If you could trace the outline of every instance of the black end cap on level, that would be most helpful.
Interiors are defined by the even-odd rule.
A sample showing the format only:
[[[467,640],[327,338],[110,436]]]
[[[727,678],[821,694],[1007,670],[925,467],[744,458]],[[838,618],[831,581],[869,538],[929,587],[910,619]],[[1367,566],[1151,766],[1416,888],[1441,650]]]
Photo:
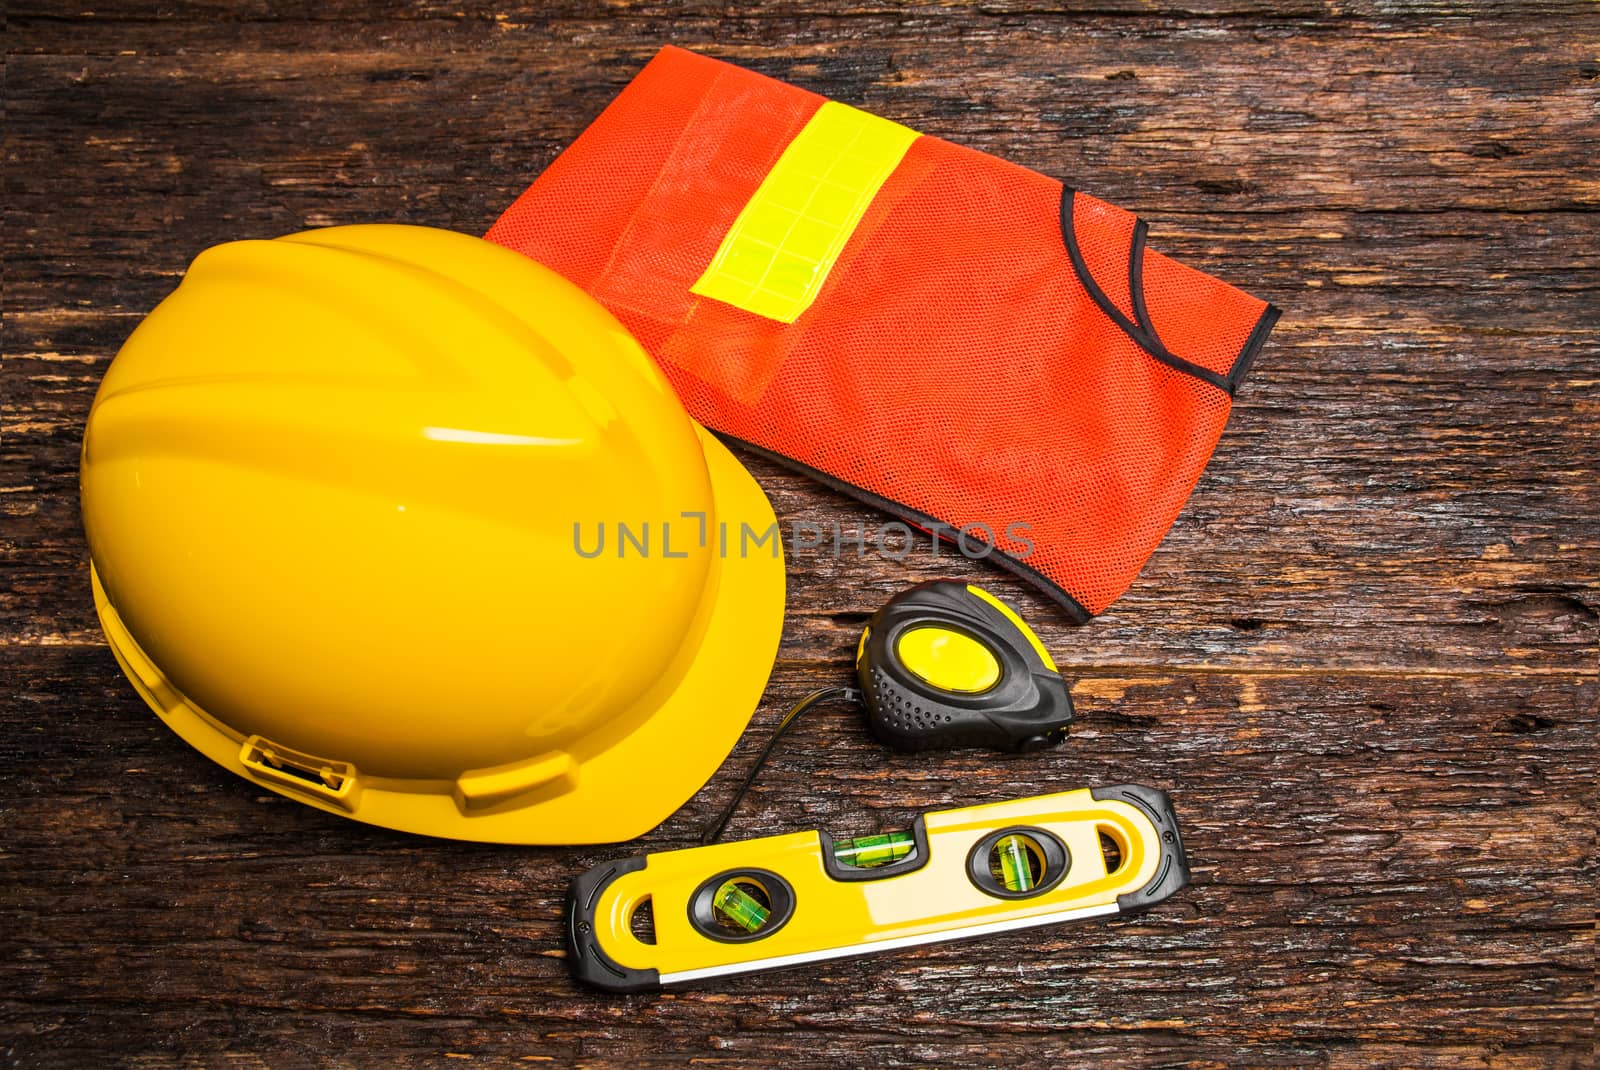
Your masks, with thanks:
[[[1191,876],[1171,799],[1164,791],[1137,785],[1119,785],[1110,787],[1091,789],[1091,797],[1097,801],[1112,800],[1131,804],[1146,813],[1153,823],[1160,838],[1161,854],[1154,877],[1140,890],[1118,896],[1119,910],[1124,913],[1143,911],[1167,899],[1189,883]]]
[[[614,993],[634,993],[659,990],[660,986],[658,970],[652,969],[632,969],[618,964],[600,948],[596,935],[595,908],[601,894],[618,876],[644,869],[647,863],[645,856],[635,856],[597,865],[572,881],[568,889],[566,932],[569,965],[575,978],[592,986]]]

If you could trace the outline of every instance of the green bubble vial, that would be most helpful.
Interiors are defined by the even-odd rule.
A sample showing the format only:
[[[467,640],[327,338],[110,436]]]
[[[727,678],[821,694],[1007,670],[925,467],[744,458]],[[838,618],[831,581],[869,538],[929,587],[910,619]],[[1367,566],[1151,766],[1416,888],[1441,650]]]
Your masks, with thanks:
[[[840,863],[857,868],[874,868],[888,865],[908,857],[914,849],[915,842],[910,832],[892,832],[883,834],[860,837],[835,843],[833,848],[834,856]]]
[[[713,908],[719,917],[748,933],[759,932],[771,916],[768,908],[733,881],[727,881],[718,888],[713,900]]]
[[[1033,868],[1027,837],[1016,834],[1002,837],[995,846],[999,856],[1001,884],[1009,891],[1020,892],[1032,890],[1035,885]]]

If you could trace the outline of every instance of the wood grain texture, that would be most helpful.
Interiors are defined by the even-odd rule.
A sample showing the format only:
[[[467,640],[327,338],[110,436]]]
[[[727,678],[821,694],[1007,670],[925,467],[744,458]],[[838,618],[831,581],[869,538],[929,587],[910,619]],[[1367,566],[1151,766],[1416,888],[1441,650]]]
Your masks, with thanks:
[[[522,1065],[989,1066],[1032,1060],[1126,1066],[1595,1066],[1596,730],[1600,728],[1600,179],[1600,22],[1591,3],[1267,3],[1251,0],[830,4],[491,4],[118,1],[100,5],[8,5],[4,145],[4,418],[0,430],[0,1060],[18,1066]],[[432,842],[353,825],[259,792],[192,753],[145,711],[98,637],[75,499],[78,444],[94,389],[120,342],[207,244],[327,224],[400,220],[479,232],[664,42],[696,47],[1058,176],[1148,217],[1153,243],[1286,308],[1195,497],[1132,591],[1081,630],[1009,577],[955,556],[797,553],[780,662],[752,730],[707,789],[657,831],[628,848],[508,849]],[[789,699],[845,677],[855,636],[871,610],[910,581],[971,576],[1021,604],[1073,680],[1081,721],[1066,747],[1039,757],[886,755],[848,710],[819,711],[787,739],[734,822],[736,834],[821,826],[843,833],[897,826],[919,811],[1093,783],[1146,782],[1174,792],[1196,870],[1195,886],[1151,914],[727,981],[704,989],[610,1000],[574,988],[559,955],[558,920],[566,880],[611,854],[685,846],[727,796]],[[750,462],[786,523],[831,525],[872,540],[885,518],[760,460]]]

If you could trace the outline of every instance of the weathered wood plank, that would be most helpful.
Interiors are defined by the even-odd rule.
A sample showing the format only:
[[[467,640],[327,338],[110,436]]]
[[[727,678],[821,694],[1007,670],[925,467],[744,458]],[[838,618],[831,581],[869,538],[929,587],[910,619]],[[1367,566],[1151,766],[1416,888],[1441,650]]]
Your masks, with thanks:
[[[934,759],[889,755],[870,741],[853,710],[820,711],[792,732],[734,822],[733,835],[822,825],[840,833],[896,826],[921,809],[1130,778],[1174,787],[1196,867],[1196,886],[1165,907],[1130,922],[1062,928],[736,980],[706,990],[613,1000],[575,994],[555,953],[561,893],[569,875],[619,849],[505,849],[432,842],[357,826],[261,793],[193,754],[141,707],[104,649],[33,650],[0,758],[14,776],[4,858],[6,911],[29,933],[6,1011],[33,1029],[27,1065],[70,1065],[115,1033],[129,1048],[174,1053],[243,1050],[295,1059],[332,1052],[515,1054],[620,1066],[638,1054],[861,1065],[987,1062],[1031,1052],[1226,1066],[1245,1043],[1264,1064],[1290,1066],[1332,1051],[1338,1065],[1499,1057],[1498,1066],[1560,1065],[1562,1047],[1592,1027],[1595,682],[1592,677],[1463,680],[1430,675],[1086,674],[1075,687],[1083,717],[1074,738],[1054,753],[1014,758],[963,752]],[[721,803],[761,740],[757,731],[688,809],[629,850],[685,846]],[[781,668],[774,696],[812,687],[818,670]],[[779,712],[775,700],[757,718],[768,730]]]
[[[1286,21],[1300,19],[1342,23],[1370,19],[1387,23],[1442,22],[1504,18],[1527,20],[1591,16],[1594,8],[1582,0],[1409,0],[1402,4],[1371,0],[1277,0],[1188,0],[1178,3],[1143,0],[1091,0],[1075,3],[999,0],[969,5],[943,0],[895,0],[885,3],[830,3],[825,0],[779,0],[743,8],[700,0],[648,3],[623,0],[498,3],[451,3],[438,0],[384,0],[380,4],[353,0],[248,0],[239,4],[217,0],[188,0],[180,5],[164,0],[126,0],[88,5],[34,1],[11,5],[7,18],[17,22],[46,21],[77,25],[124,22],[294,23],[349,20],[396,22],[425,21],[559,24],[563,21],[660,22],[691,28],[699,21],[776,25],[787,30],[805,29],[799,21],[868,22],[925,19],[950,23],[991,22],[1007,25],[1065,17],[1102,22],[1116,18],[1152,20],[1190,18]]]
[[[1584,346],[1597,329],[1592,307],[1600,291],[1600,251],[1592,240],[1596,217],[1589,212],[1490,213],[1467,210],[1433,213],[1282,212],[1266,215],[1154,204],[1139,209],[1151,226],[1151,244],[1283,304],[1288,313],[1262,366],[1270,366],[1279,346],[1295,345],[1294,365],[1304,365],[1307,339],[1331,329],[1341,345],[1363,330],[1385,352],[1418,362],[1449,361],[1467,332],[1555,340],[1563,335]],[[47,228],[44,220],[93,216],[101,197],[17,189],[11,192],[7,263],[22,270],[7,285],[8,350],[113,353],[140,317],[172,290],[191,259],[208,244],[246,237],[268,237],[312,226],[383,221],[386,208],[376,172],[349,183],[374,190],[347,205],[343,194],[326,186],[289,194],[290,203],[254,208],[255,181],[187,196],[155,189],[125,192],[119,201],[129,213],[113,233]],[[472,192],[485,202],[483,216],[449,221],[457,229],[479,234],[495,214],[482,190]],[[1394,348],[1414,338],[1439,344],[1418,352]],[[86,160],[74,170],[92,174],[99,165]],[[429,223],[426,210],[418,208],[408,219]],[[48,157],[42,144],[31,160],[40,164]],[[1567,363],[1581,363],[1581,348]]]
[[[848,50],[826,35],[796,43],[766,28],[747,44],[718,38],[709,51],[857,103],[923,129],[1114,194],[1135,173],[1147,207],[1176,203],[1225,210],[1502,211],[1593,209],[1600,200],[1600,184],[1575,161],[1594,149],[1600,20],[1573,19],[1570,31],[1530,45],[1523,27],[1455,23],[1426,32],[1377,29],[1312,34],[1200,24],[1155,34],[1046,20],[983,26],[952,48],[915,23],[887,20]],[[482,38],[467,52],[447,41],[351,53],[349,34],[335,27],[289,51],[235,51],[164,56],[14,56],[11,61],[12,142],[23,152],[82,153],[93,166],[74,176],[109,195],[146,191],[187,198],[219,182],[260,187],[269,206],[307,186],[403,216],[426,206],[437,224],[457,222],[450,210],[477,185],[494,192],[472,223],[482,223],[591,118],[664,39],[655,28],[598,24],[557,50],[544,27],[513,28]],[[382,200],[366,199],[370,181],[393,188]],[[63,129],[94,129],[91,139],[63,137]]]
[[[79,1066],[117,1051],[147,1066],[536,1060],[589,1065],[988,1065],[1026,1060],[1120,1065],[1593,1066],[1596,728],[1600,728],[1600,348],[1593,156],[1600,143],[1600,24],[1590,3],[1012,3],[579,5],[115,2],[7,9],[4,404],[0,433],[0,628],[8,692],[0,716],[0,1053],[21,1066]],[[682,814],[628,848],[508,849],[431,842],[353,825],[258,792],[195,755],[146,712],[97,638],[76,511],[77,442],[95,385],[119,343],[206,244],[335,223],[397,220],[479,231],[666,40],[706,50],[1070,180],[1151,217],[1158,244],[1271,298],[1288,310],[1193,501],[1134,589],[1089,628],[1072,629],[1019,583],[961,558],[805,551],[791,559],[790,611],[773,687],[734,757]],[[685,846],[720,805],[790,698],[847,676],[851,645],[870,610],[907,583],[948,573],[976,578],[1020,603],[1073,679],[1081,720],[1067,746],[1037,757],[886,755],[848,710],[819,711],[787,740],[734,823],[736,835],[822,825],[840,833],[895,827],[920,810],[1121,779],[1171,787],[1185,820],[1197,885],[1151,915],[732,981],[707,990],[611,1001],[573,989],[556,948],[564,881],[608,853]],[[781,517],[874,536],[884,518],[757,460]]]
[[[765,462],[752,462],[790,532],[799,524],[819,546],[798,551],[791,562],[791,633],[783,651],[791,659],[842,657],[864,617],[902,585],[946,574],[968,575],[1018,600],[1067,664],[1306,667],[1548,672],[1595,668],[1600,619],[1597,459],[1585,445],[1600,434],[1587,383],[1600,379],[1594,355],[1600,336],[1533,338],[1450,332],[1373,340],[1364,332],[1290,330],[1270,348],[1194,498],[1133,589],[1090,627],[1075,630],[1042,598],[998,570],[919,541],[903,563],[893,559],[904,546],[882,515]],[[97,642],[76,508],[76,463],[82,425],[105,359],[85,352],[64,356],[42,352],[7,359],[10,376],[25,389],[9,415],[1,455],[27,478],[0,493],[0,504],[26,538],[7,537],[10,594],[0,594],[0,619],[12,641]],[[106,353],[133,320],[119,315],[92,328],[107,341],[88,347]]]

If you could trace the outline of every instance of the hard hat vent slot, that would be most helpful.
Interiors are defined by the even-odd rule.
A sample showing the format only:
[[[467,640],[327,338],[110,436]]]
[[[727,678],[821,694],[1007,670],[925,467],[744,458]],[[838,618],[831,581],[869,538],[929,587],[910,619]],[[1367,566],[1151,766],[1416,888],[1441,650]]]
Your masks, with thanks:
[[[292,750],[258,736],[252,736],[245,740],[240,752],[240,761],[252,774],[276,784],[290,787],[346,809],[354,809],[359,787],[355,767],[349,763],[323,759]]]

